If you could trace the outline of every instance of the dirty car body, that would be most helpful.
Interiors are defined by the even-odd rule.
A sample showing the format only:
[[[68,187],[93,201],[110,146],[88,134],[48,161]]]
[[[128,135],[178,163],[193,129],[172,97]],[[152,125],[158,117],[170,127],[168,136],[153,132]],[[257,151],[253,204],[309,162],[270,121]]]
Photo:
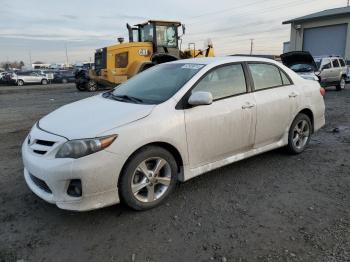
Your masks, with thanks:
[[[304,80],[291,70],[279,63],[268,59],[249,57],[226,57],[224,58],[208,58],[177,61],[156,66],[138,75],[111,91],[64,106],[46,116],[36,123],[23,143],[22,154],[24,165],[24,177],[30,189],[41,198],[63,209],[83,211],[115,204],[123,201],[132,208],[139,210],[151,208],[161,203],[171,191],[177,181],[185,181],[204,173],[254,155],[285,146],[293,147],[295,141],[294,153],[301,153],[306,145],[310,136],[324,125],[324,103],[318,82]]]

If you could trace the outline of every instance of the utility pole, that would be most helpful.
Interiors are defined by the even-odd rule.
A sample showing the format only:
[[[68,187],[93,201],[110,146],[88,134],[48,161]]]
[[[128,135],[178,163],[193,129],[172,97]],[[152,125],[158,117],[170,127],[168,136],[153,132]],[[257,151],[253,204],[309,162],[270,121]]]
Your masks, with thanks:
[[[69,64],[68,56],[67,45],[65,42],[65,47],[66,61],[66,65],[68,68],[68,62]]]
[[[29,50],[29,61],[30,67],[32,67],[32,63],[31,50]]]
[[[253,45],[254,39],[250,39],[251,43],[250,48],[250,55],[254,54],[253,53]]]

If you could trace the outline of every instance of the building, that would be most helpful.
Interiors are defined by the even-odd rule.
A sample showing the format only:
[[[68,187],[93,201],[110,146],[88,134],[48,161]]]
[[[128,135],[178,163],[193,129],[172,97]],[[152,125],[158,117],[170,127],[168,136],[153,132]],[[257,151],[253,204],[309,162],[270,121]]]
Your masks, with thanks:
[[[289,51],[309,51],[313,56],[334,55],[343,56],[346,60],[350,60],[350,7],[346,7],[342,8],[338,8],[326,10],[308,15],[283,22],[283,24],[291,24],[291,29],[290,42],[288,47]]]

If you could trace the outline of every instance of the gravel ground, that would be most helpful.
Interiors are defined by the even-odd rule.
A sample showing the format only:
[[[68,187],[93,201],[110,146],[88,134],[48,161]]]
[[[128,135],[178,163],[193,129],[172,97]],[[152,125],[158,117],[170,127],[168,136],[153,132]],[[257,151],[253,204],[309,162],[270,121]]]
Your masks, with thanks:
[[[326,97],[327,113],[327,125],[313,137],[309,147],[302,155],[290,156],[282,150],[277,150],[248,159],[211,172],[180,185],[164,205],[146,212],[135,212],[122,205],[114,206],[95,211],[80,213],[64,211],[43,201],[30,192],[23,179],[20,146],[34,122],[49,112],[65,104],[94,94],[77,92],[72,85],[41,87],[0,87],[0,261],[156,261],[350,261],[350,164],[348,159],[350,154],[350,87],[342,92],[328,91]]]

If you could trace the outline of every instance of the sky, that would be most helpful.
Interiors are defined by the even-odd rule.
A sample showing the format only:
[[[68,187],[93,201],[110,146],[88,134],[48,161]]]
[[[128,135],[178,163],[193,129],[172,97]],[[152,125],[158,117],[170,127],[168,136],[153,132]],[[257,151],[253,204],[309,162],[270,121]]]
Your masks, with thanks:
[[[186,33],[183,39],[182,49],[186,48],[190,42],[196,43],[196,48],[204,48],[208,40],[214,44],[215,55],[224,55],[250,52],[250,39],[254,39],[253,54],[281,54],[283,47],[283,42],[288,41],[290,36],[290,25],[282,25],[282,21],[327,9],[346,6],[347,0],[218,0],[214,1],[162,0],[145,1],[141,0],[126,1],[122,0],[102,0],[98,1],[70,0],[0,0],[0,61],[7,61],[22,60],[26,63],[38,61],[49,63],[64,63],[66,59],[66,48],[70,63],[89,61],[93,59],[95,49],[117,43],[117,37],[123,37],[127,39],[126,23],[135,24],[151,19],[173,20],[180,21],[186,25]]]

